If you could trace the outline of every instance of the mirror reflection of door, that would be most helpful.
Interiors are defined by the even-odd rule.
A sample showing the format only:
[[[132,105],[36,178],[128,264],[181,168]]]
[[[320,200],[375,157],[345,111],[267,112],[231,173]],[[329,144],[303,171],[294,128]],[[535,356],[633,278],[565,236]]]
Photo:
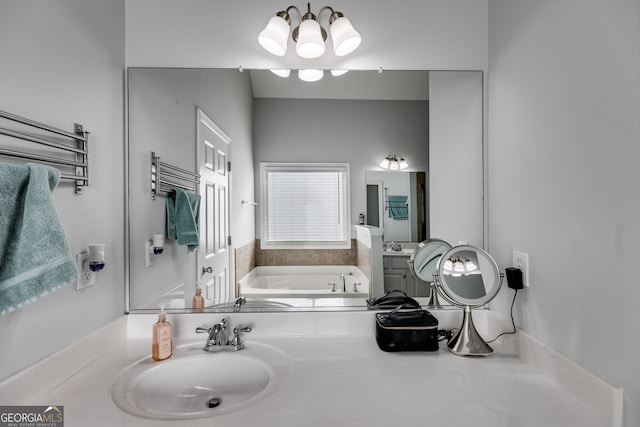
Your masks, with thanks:
[[[384,239],[388,241],[405,241],[420,242],[429,238],[428,214],[427,180],[426,173],[422,171],[416,172],[392,171],[366,171],[366,201],[367,205],[366,224],[384,228]],[[395,194],[407,195],[408,214],[408,221],[396,221],[388,215],[387,197],[384,192],[385,189]]]
[[[382,215],[381,211],[382,205],[380,201],[382,198],[382,182],[376,182],[374,183],[367,183],[367,201],[366,224],[371,226],[382,227],[381,219]]]
[[[201,207],[197,275],[200,279],[202,289],[208,303],[217,303],[227,301],[233,297],[233,283],[230,271],[229,192],[230,139],[203,111],[198,110],[198,123],[197,134],[198,142],[197,159],[200,176]]]

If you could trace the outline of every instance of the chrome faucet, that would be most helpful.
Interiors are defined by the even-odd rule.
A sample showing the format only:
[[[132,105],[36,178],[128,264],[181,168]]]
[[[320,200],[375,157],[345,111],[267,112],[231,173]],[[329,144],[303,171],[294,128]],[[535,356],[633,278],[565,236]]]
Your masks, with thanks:
[[[241,310],[241,306],[246,303],[246,299],[244,297],[240,297],[236,299],[234,306],[234,310],[235,312],[239,312]]]
[[[237,351],[243,349],[244,345],[241,341],[240,332],[251,332],[251,326],[239,327],[233,328],[233,335],[230,340],[227,331],[228,321],[225,317],[218,323],[217,323],[210,328],[204,328],[200,327],[196,328],[196,333],[209,333],[208,338],[203,350],[211,352],[228,351]]]
[[[342,292],[347,292],[346,287],[346,281],[344,273],[341,273],[342,287]]]
[[[392,241],[392,251],[398,252],[402,251],[402,245],[398,242],[396,242]]]

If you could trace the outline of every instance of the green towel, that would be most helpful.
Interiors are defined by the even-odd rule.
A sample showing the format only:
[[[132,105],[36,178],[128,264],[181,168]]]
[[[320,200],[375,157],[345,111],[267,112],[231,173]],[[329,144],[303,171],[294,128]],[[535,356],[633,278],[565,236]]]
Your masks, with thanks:
[[[388,196],[389,217],[395,220],[408,220],[408,209],[407,202],[408,196]]]
[[[168,239],[177,240],[179,245],[186,245],[190,252],[195,250],[198,246],[199,241],[198,232],[200,204],[200,195],[182,190],[183,189],[177,189],[169,192],[166,197],[167,227],[167,235]]]
[[[68,242],[53,202],[52,194],[60,179],[59,170],[46,166],[29,163],[25,165],[0,164],[0,315],[11,312],[77,280],[77,269],[75,261],[71,254]]]

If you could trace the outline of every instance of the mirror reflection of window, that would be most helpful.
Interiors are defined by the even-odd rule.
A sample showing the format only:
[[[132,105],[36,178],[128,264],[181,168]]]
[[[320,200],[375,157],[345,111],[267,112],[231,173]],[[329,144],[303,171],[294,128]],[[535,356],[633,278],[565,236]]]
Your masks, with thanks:
[[[262,235],[261,245],[263,249],[278,248],[349,248],[351,244],[351,229],[349,219],[349,164],[261,163],[261,207],[261,225]]]

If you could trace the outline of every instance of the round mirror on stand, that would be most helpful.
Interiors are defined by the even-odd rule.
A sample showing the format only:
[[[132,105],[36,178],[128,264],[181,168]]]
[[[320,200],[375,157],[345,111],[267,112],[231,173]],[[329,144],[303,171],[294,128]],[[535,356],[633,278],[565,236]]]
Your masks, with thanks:
[[[440,304],[437,291],[433,280],[433,276],[436,271],[438,261],[442,255],[452,248],[446,241],[434,238],[420,243],[416,248],[408,261],[410,271],[415,280],[419,283],[425,285],[430,286],[430,292],[427,306],[433,308],[439,308]]]
[[[457,355],[468,356],[489,356],[494,351],[478,333],[472,320],[472,309],[486,305],[497,295],[502,285],[504,275],[499,272],[496,262],[486,251],[473,246],[463,245],[454,247],[449,250],[439,258],[434,278],[435,286],[445,300],[456,306],[461,307],[464,311],[462,325],[456,333],[448,342],[448,347],[451,352]]]

